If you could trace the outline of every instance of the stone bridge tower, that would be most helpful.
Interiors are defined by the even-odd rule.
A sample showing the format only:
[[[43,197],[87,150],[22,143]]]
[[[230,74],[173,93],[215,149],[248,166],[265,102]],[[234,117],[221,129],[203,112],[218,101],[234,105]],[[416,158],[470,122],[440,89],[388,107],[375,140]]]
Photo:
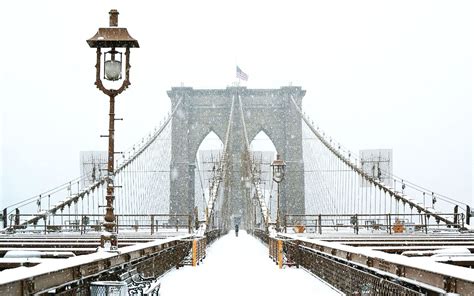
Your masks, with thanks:
[[[228,87],[224,89],[194,89],[190,87],[174,87],[168,92],[173,110],[182,97],[183,101],[172,120],[171,144],[170,213],[188,214],[192,212],[195,202],[194,192],[195,186],[195,161],[197,150],[204,139],[212,130],[224,143],[229,113],[233,96],[240,95],[246,124],[249,142],[261,131],[265,132],[287,164],[285,179],[281,184],[280,202],[281,214],[304,214],[305,210],[304,185],[304,170],[302,144],[302,121],[290,98],[291,94],[300,108],[305,91],[299,87],[282,87],[278,89],[248,89],[244,87]],[[243,191],[241,187],[240,164],[242,154],[245,148],[244,136],[240,112],[239,99],[235,97],[231,136],[229,140],[232,171],[230,182],[231,214],[244,214]]]

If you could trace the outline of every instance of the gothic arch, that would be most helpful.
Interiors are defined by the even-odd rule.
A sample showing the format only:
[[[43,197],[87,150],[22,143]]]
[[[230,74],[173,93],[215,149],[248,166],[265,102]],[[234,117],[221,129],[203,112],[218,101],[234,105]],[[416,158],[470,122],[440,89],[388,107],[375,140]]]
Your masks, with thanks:
[[[278,147],[277,145],[273,139],[276,138],[269,134],[268,129],[261,127],[259,130],[257,127],[256,131],[251,134],[249,134],[249,143],[252,143],[253,141],[260,132],[262,132],[268,137],[272,144],[275,148],[277,152],[277,153],[281,153],[283,150],[283,143],[279,143]]]
[[[199,131],[196,137],[197,141],[195,141],[196,145],[192,145],[191,149],[190,150],[191,155],[197,156],[196,155],[197,153],[202,144],[206,138],[206,137],[212,133],[214,133],[219,139],[223,144],[224,142],[224,141],[222,137],[218,134],[215,132],[213,128],[209,127],[208,129],[203,129]]]

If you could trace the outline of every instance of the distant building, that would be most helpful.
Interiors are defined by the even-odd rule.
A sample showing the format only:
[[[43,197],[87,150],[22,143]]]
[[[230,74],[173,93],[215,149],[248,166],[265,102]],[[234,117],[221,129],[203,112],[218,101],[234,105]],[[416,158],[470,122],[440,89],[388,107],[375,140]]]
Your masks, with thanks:
[[[107,171],[107,151],[80,151],[80,172],[81,176],[84,176],[81,183],[82,188],[86,188],[93,184],[98,180],[105,176]]]
[[[362,170],[372,178],[380,181],[386,185],[386,186],[393,187],[393,166],[392,149],[371,149],[369,150],[361,150],[359,156],[360,154],[360,163]],[[360,186],[370,186],[367,182],[362,181]]]

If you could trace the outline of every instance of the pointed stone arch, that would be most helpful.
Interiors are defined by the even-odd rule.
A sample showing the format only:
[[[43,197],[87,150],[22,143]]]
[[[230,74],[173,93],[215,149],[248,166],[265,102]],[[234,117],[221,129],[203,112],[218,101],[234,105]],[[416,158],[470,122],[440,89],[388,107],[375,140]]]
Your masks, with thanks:
[[[195,155],[195,163],[196,165],[195,170],[194,203],[197,208],[194,213],[198,214],[201,221],[205,219],[205,209],[207,205],[209,194],[210,180],[213,174],[213,168],[215,168],[214,164],[222,153],[224,144],[222,140],[211,128],[201,141],[196,150]]]
[[[280,147],[280,149],[276,146],[274,141],[270,135],[268,134],[268,130],[265,128],[263,127],[259,130],[257,127],[257,132],[254,134],[249,135],[249,144],[253,144],[252,143],[260,133],[263,133],[269,140],[275,149],[277,153],[281,152],[283,148],[284,147]]]
[[[197,138],[196,145],[192,145],[191,152],[192,155],[196,155],[196,154],[201,146],[204,142],[207,137],[212,134],[215,134],[220,141],[221,141],[222,145],[224,144],[224,140],[216,133],[212,127],[207,128],[209,129],[205,129],[197,135],[196,140]]]

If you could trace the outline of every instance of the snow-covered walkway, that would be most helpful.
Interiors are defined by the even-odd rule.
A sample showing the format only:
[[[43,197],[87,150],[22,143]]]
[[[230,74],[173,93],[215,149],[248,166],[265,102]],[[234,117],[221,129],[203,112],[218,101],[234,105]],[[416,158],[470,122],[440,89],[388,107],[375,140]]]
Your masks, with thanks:
[[[161,278],[161,284],[160,295],[165,296],[188,295],[204,295],[208,296],[217,295],[221,296],[244,295],[336,295],[340,294],[318,279],[302,269],[292,268],[279,269],[277,265],[268,257],[268,249],[256,239],[240,230],[238,237],[232,232],[216,241],[207,251],[207,255],[203,262],[197,267],[186,266],[170,272]]]

